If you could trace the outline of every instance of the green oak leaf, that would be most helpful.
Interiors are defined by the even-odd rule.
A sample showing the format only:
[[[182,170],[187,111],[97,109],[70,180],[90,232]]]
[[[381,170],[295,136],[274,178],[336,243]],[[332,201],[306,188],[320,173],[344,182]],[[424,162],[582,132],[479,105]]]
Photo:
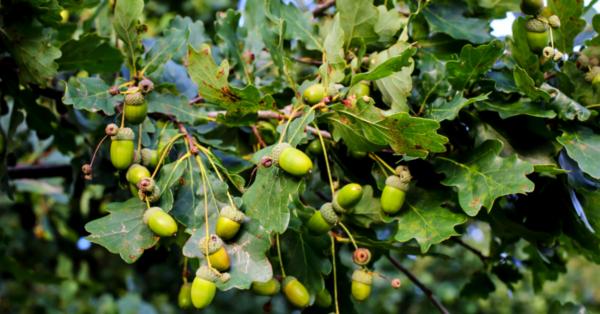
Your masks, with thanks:
[[[337,113],[327,117],[334,128],[332,135],[336,141],[343,137],[350,150],[365,151],[364,146],[360,141],[367,141],[378,146],[390,145],[395,152],[403,155],[415,157],[425,157],[430,152],[444,152],[446,147],[442,146],[447,142],[447,138],[434,133],[440,127],[438,122],[428,119],[410,117],[407,113],[399,113],[386,117],[375,106],[372,98],[367,102],[362,98],[353,103],[349,102],[337,104],[332,107]]]
[[[508,45],[511,52],[511,55],[518,66],[525,70],[530,77],[539,85],[544,79],[543,73],[540,70],[540,66],[539,57],[530,50],[527,40],[527,34],[525,26],[526,22],[526,19],[522,17],[518,17],[513,23],[512,28],[512,37]]]
[[[583,31],[586,25],[586,21],[581,18],[583,14],[584,3],[577,0],[564,0],[560,1],[548,1],[548,7],[552,15],[557,15],[561,22],[561,26],[557,29],[553,31],[554,43],[556,48],[563,53],[569,54],[573,52],[574,42],[576,36],[582,31]]]
[[[233,288],[242,289],[249,289],[253,281],[262,282],[266,282],[273,277],[272,267],[265,254],[270,248],[271,244],[269,235],[256,219],[247,219],[241,226],[237,234],[231,239],[226,242],[224,246],[229,255],[231,265],[227,272],[231,275],[231,279],[227,283],[217,282],[217,287],[223,291],[229,290]],[[204,255],[199,251],[199,241],[206,236],[206,232],[203,226],[194,232],[183,248],[183,253],[186,257],[205,259]],[[210,233],[214,235],[214,230],[218,216],[211,220],[210,227]]]
[[[535,293],[539,293],[543,290],[543,286],[546,281],[557,281],[560,273],[565,273],[566,269],[564,265],[557,263],[547,263],[548,259],[540,250],[535,244],[530,244],[522,250],[530,256],[528,262],[533,278],[533,289]]]
[[[229,64],[225,59],[218,68],[211,55],[211,50],[208,45],[202,44],[199,51],[196,51],[188,44],[188,55],[190,62],[188,68],[188,72],[191,78],[198,86],[198,92],[201,97],[208,101],[218,104],[229,111],[235,111],[240,109],[244,109],[253,112],[258,112],[258,110],[266,110],[277,111],[277,106],[272,96],[268,95],[261,97],[258,89],[254,85],[249,85],[242,89],[239,89],[229,85],[228,79],[229,71]]]
[[[509,103],[498,101],[482,101],[475,103],[476,108],[481,111],[486,110],[498,112],[500,117],[504,119],[519,115],[527,115],[544,118],[554,118],[557,114],[552,110],[545,109],[546,105],[539,102],[533,102],[521,99],[519,100]]]
[[[81,110],[84,109],[93,112],[102,111],[108,115],[113,115],[115,112],[115,108],[119,102],[123,101],[124,98],[121,94],[113,97],[109,94],[110,85],[109,87],[102,79],[93,77],[89,78],[78,78],[77,81],[82,85],[78,87],[73,86],[64,81],[65,87],[65,93],[62,99],[64,103],[73,105],[75,109]],[[117,84],[123,81],[121,79],[115,83]]]
[[[432,108],[425,111],[424,117],[440,122],[444,120],[454,120],[457,116],[459,112],[462,108],[471,104],[479,101],[483,101],[487,99],[490,93],[477,96],[469,99],[463,98],[464,93],[457,92],[454,96],[450,101],[446,101],[437,106],[435,104],[431,104]]]
[[[124,58],[120,50],[113,47],[105,41],[107,39],[95,34],[88,34],[81,37],[77,40],[72,39],[64,44],[61,48],[62,56],[56,60],[61,71],[69,71],[84,70],[91,73],[112,73],[120,71]]]
[[[592,26],[594,30],[596,33],[600,33],[600,15],[596,14],[592,19]],[[600,36],[595,36],[595,37],[587,41],[586,42],[586,46],[596,46],[600,45]]]
[[[467,40],[475,44],[482,44],[490,41],[494,38],[490,35],[491,28],[489,26],[489,21],[484,19],[471,18],[467,18],[463,16],[464,9],[460,5],[444,6],[437,4],[424,7],[421,11],[429,23],[431,30],[447,34],[456,39],[462,39]]]
[[[281,20],[281,18],[277,24],[277,32],[272,29],[268,23],[264,23],[259,26],[258,27],[265,46],[268,50],[272,60],[275,65],[279,68],[281,72],[285,73],[284,54],[284,50],[283,50],[285,34],[287,29],[287,21]]]
[[[344,39],[346,50],[349,50],[350,47],[358,46],[363,39],[365,44],[375,42],[379,39],[379,35],[375,31],[375,25],[379,18],[379,10],[373,5],[373,1],[369,0],[338,0],[336,3],[336,8],[340,14],[341,26],[344,32]]]
[[[334,23],[331,31],[327,36],[323,45],[325,56],[326,56],[324,62],[319,69],[319,72],[322,78],[322,84],[326,89],[332,84],[339,82],[344,78],[344,72],[346,65],[343,46],[344,42],[344,31],[340,25],[340,15],[338,12],[333,19]]]
[[[403,51],[398,55],[390,58],[380,63],[368,72],[364,73],[356,74],[352,79],[349,89],[358,84],[362,81],[373,81],[383,79],[403,70],[404,68],[413,66],[412,56],[416,53],[417,49],[415,48],[411,48]]]
[[[407,97],[409,96],[413,86],[411,76],[414,69],[414,60],[409,58],[410,65],[404,67],[398,72],[393,73],[392,75],[375,80],[376,87],[381,91],[383,100],[391,109],[391,113],[404,112],[409,112],[409,107],[407,101]],[[394,58],[400,56],[407,50],[412,50],[411,45],[403,41],[399,41],[388,49],[380,52],[374,55],[369,63],[369,70],[372,71],[379,66]],[[395,61],[390,62],[395,64]],[[380,73],[387,71],[378,72]]]
[[[551,86],[546,83],[544,83],[540,89],[550,94],[551,98],[550,102],[546,105],[557,113],[559,118],[565,120],[573,120],[577,117],[581,121],[585,121],[589,119],[592,114],[590,110],[586,108],[567,96],[559,90]]]
[[[484,79],[481,81],[493,81],[496,90],[506,93],[515,93],[520,91],[515,82],[513,73],[506,69],[501,70],[503,71],[492,71],[487,73],[483,75]]]
[[[548,314],[587,314],[586,308],[582,305],[575,304],[571,302],[566,302],[562,305],[560,301],[556,300],[550,305],[549,311],[548,309]]]
[[[277,127],[277,131],[281,134],[279,138],[279,141],[288,143],[294,147],[300,144],[306,143],[307,136],[305,132],[306,127],[314,120],[315,112],[307,107],[305,107],[302,112],[302,115],[295,119],[291,122],[287,132],[283,132],[285,128],[285,123]]]
[[[596,179],[600,179],[600,164],[598,161],[600,150],[600,135],[594,132],[592,129],[582,125],[571,122],[568,122],[559,124],[559,129],[564,132],[561,137],[557,137],[558,142],[566,148],[568,155],[576,161],[581,169]]]
[[[313,23],[313,15],[309,12],[301,12],[293,3],[283,4],[281,0],[265,0],[265,6],[267,10],[266,14],[273,22],[278,23],[279,19],[283,20],[287,22],[287,29],[285,33],[285,37],[287,40],[298,39],[304,42],[308,50],[318,50],[323,51],[322,42],[318,35]]]
[[[391,43],[395,40],[394,35],[396,35],[403,25],[406,25],[408,18],[403,16],[396,8],[392,8],[388,11],[384,5],[379,5],[377,8],[379,12],[379,18],[376,23],[374,27],[375,32],[379,35],[379,42],[387,43]]]
[[[503,143],[498,140],[487,140],[468,153],[460,156],[454,154],[447,157],[437,157],[435,168],[436,172],[445,174],[446,178],[441,183],[447,186],[456,186],[459,191],[459,202],[464,211],[471,216],[477,215],[482,206],[491,211],[494,200],[501,196],[509,194],[533,192],[534,184],[524,176],[533,172],[533,166],[527,162],[518,160],[516,154],[506,158],[498,157],[503,147]]]
[[[190,34],[190,29],[187,27],[179,29],[175,28],[165,30],[163,38],[157,40],[149,51],[145,55],[143,63],[143,72],[147,75],[154,72],[163,64],[170,60],[173,55],[182,47],[185,45]]]
[[[241,32],[246,32],[245,28],[239,28],[239,21],[241,17],[241,13],[235,11],[229,8],[226,12],[216,12],[216,22],[215,24],[217,35],[225,41],[229,53],[235,62],[234,67],[238,73],[245,75],[251,85],[252,81],[249,74],[251,70],[251,61],[247,60],[243,57],[244,51],[243,41],[238,34]]]
[[[561,84],[560,76],[557,76],[559,90],[580,104],[586,107],[592,105],[600,103],[600,94],[595,92],[593,85],[586,82],[584,76],[585,72],[584,72],[577,68],[576,62],[572,61],[565,61],[562,69],[562,73],[566,74],[568,77],[567,81],[573,86],[571,96],[567,93],[570,89]]]
[[[182,18],[180,15],[170,20],[168,28],[183,29],[189,29],[189,36],[187,42],[190,45],[195,49],[199,49],[202,44],[207,43],[211,43],[212,41],[209,36],[205,33],[205,28],[204,24],[201,20],[191,21],[193,20],[189,17]],[[184,44],[172,55],[171,59],[175,62],[182,65],[189,63],[187,57],[188,48],[186,44]]]
[[[383,221],[388,223],[397,220],[398,222],[398,230],[395,235],[395,240],[401,242],[407,242],[414,238],[419,244],[422,253],[427,252],[432,245],[436,244],[448,239],[452,236],[461,235],[454,230],[455,226],[465,223],[467,220],[467,216],[453,213],[440,206],[450,200],[449,193],[439,191],[422,189],[416,186],[416,182],[412,182],[409,190],[406,194],[405,202],[400,212],[393,216],[389,216],[382,212],[380,214]]]
[[[141,24],[139,20],[142,15],[142,13],[144,6],[144,0],[122,0],[117,2],[114,11],[114,20],[113,25],[118,38],[123,41],[123,50],[126,56],[126,66],[131,70],[136,70],[138,60],[145,51],[145,49],[141,41],[142,35],[146,32],[147,28],[146,26]]]
[[[447,62],[446,68],[450,76],[448,80],[454,89],[459,90],[467,89],[479,76],[487,72],[496,61],[502,54],[504,50],[504,44],[500,39],[496,39],[486,45],[482,45],[476,48],[471,45],[467,45],[462,48],[460,60]]]
[[[166,93],[160,94],[155,92],[148,95],[147,99],[148,105],[148,112],[158,112],[174,116],[179,121],[188,123],[192,125],[197,125],[207,123],[208,116],[204,109],[195,104],[190,104],[187,96],[183,95],[180,97],[174,95],[170,93]]]
[[[535,82],[523,69],[518,66],[516,66],[514,70],[514,79],[519,89],[525,93],[532,101],[538,101],[543,100],[547,101],[550,99],[550,95],[546,92],[542,90],[535,86]]]
[[[464,285],[460,292],[460,297],[471,300],[486,299],[489,295],[489,294],[495,292],[496,288],[493,282],[490,278],[488,274],[484,272],[480,272],[473,275],[469,282]]]

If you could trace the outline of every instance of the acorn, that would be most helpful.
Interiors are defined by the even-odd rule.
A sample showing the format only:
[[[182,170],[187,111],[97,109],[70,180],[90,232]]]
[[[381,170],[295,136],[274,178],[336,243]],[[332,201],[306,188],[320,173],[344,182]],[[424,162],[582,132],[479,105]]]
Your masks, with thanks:
[[[534,53],[538,55],[542,53],[544,49],[548,44],[549,40],[548,37],[548,33],[549,25],[535,18],[530,18],[526,23],[527,39],[530,50]]]
[[[560,28],[561,24],[559,17],[555,15],[552,15],[548,20],[549,25],[554,29],[556,29]]]
[[[257,295],[262,296],[272,296],[278,293],[279,293],[280,289],[281,289],[281,285],[279,281],[273,278],[268,281],[264,283],[256,282],[252,282],[250,289],[251,291]]]
[[[134,155],[133,159],[132,164],[140,164],[141,166],[142,156],[140,151],[134,150]]]
[[[157,187],[155,181],[150,177],[143,177],[137,184],[137,188],[141,191],[145,193],[148,193],[154,191]]]
[[[362,197],[363,190],[361,185],[352,183],[345,186],[337,192],[334,196],[332,204],[333,208],[337,213],[341,214],[346,213],[350,213],[353,209],[355,205],[359,203]]]
[[[324,290],[316,294],[315,299],[315,304],[320,307],[323,308],[327,308],[331,306],[332,302],[332,297],[330,293],[327,289],[324,289]]]
[[[145,95],[151,93],[154,89],[154,83],[151,81],[147,79],[143,79],[138,85],[139,89],[140,89],[141,93]]]
[[[316,157],[324,155],[323,154],[323,147],[321,142],[320,139],[316,139],[312,141],[311,142],[308,147],[308,152],[312,155]]]
[[[192,285],[191,283],[184,283],[180,289],[180,290],[178,298],[178,303],[180,308],[185,309],[190,308],[192,305],[191,293]]]
[[[216,234],[224,240],[228,240],[232,238],[236,235],[239,230],[242,223],[244,222],[245,216],[243,213],[234,208],[230,206],[227,206],[221,209],[220,216],[217,222],[216,229]]]
[[[367,152],[361,151],[350,150],[350,155],[353,159],[357,160],[361,160],[365,158],[367,156]]]
[[[270,123],[266,121],[258,121],[257,128],[259,132],[259,133],[266,144],[269,145],[275,144],[279,136],[279,133],[274,126]]]
[[[137,196],[139,191],[137,187],[138,182],[143,178],[152,176],[151,175],[147,168],[138,164],[134,164],[129,167],[127,172],[126,177],[129,183],[130,190],[133,196]]]
[[[178,228],[176,223],[172,217],[168,214],[164,212],[161,208],[157,207],[151,207],[144,212],[143,217],[143,222],[150,227],[151,230],[156,234],[161,237],[168,237],[176,235]]]
[[[208,243],[208,251],[206,245],[206,237],[202,238],[199,242],[199,248],[202,254],[206,256],[208,252],[207,260],[208,258],[212,267],[219,271],[224,271],[230,268],[230,259],[228,254],[225,248],[222,240],[219,236],[215,235],[210,235]]]
[[[567,264],[569,259],[569,256],[567,250],[563,247],[560,246],[555,248],[554,256],[557,261],[562,264]]]
[[[325,95],[325,90],[323,86],[319,84],[314,84],[306,89],[303,94],[302,98],[304,102],[310,105],[315,105],[321,102],[323,99]]]
[[[294,148],[289,143],[280,143],[273,148],[271,155],[273,165],[282,169],[292,175],[300,177],[305,176],[311,173],[313,165],[309,157],[298,149]]]
[[[588,72],[584,74],[584,77],[587,82],[593,84],[598,83],[599,80],[600,82],[600,76],[599,78],[600,72],[600,67],[598,66],[593,66]]]
[[[352,277],[351,292],[353,296],[357,301],[361,302],[369,298],[371,291],[371,285],[373,281],[373,276],[367,272],[363,270],[357,270],[353,273]]]
[[[310,233],[315,236],[320,236],[325,234],[332,229],[338,220],[338,216],[334,210],[333,211],[332,203],[325,203],[320,210],[315,212],[310,219],[307,225],[307,227]]]
[[[409,188],[410,179],[412,178],[408,169],[400,165],[396,170],[397,175],[390,176],[386,180],[386,186],[382,192],[381,201],[381,209],[387,214],[392,215],[398,212],[402,207],[405,200],[406,194]]]
[[[137,192],[139,197],[142,202],[146,202],[146,200],[150,203],[155,203],[159,201],[160,199],[161,193],[160,189],[156,184],[152,189],[144,190],[141,189]]]
[[[590,61],[589,57],[588,57],[584,55],[580,55],[577,61],[577,68],[585,72],[589,70],[588,66],[589,66]]]
[[[358,250],[357,248],[353,254],[354,263],[360,266],[364,266],[368,264],[370,262],[371,258],[371,254],[369,250],[364,248],[359,248]]]
[[[124,170],[128,168],[132,163],[134,155],[134,145],[133,141],[135,137],[133,132],[130,128],[124,128],[120,130],[116,135],[111,137],[112,142],[111,143],[110,155],[113,166],[119,170]]]
[[[545,58],[549,59],[553,58],[555,53],[553,48],[551,47],[546,47],[543,49],[543,53],[542,53]]]
[[[543,0],[521,0],[520,7],[522,12],[527,15],[539,15],[542,11],[544,7],[543,2]]]
[[[224,284],[228,282],[231,278],[231,275],[228,273],[224,273],[219,277],[219,281]]]
[[[370,96],[370,89],[368,85],[362,82],[351,88],[350,92],[349,90],[349,95],[354,95],[357,100],[362,97],[365,96]]]
[[[105,131],[108,136],[115,136],[118,134],[119,130],[118,126],[116,124],[112,123],[106,126]]]
[[[294,306],[298,308],[303,308],[308,306],[310,300],[310,296],[303,284],[299,282],[296,278],[291,276],[286,276],[283,280],[281,284],[282,290],[285,295],[290,303]]]
[[[203,309],[209,306],[214,298],[216,292],[216,288],[217,274],[206,266],[201,266],[196,273],[196,276],[193,282],[191,290],[191,297],[193,305],[198,309]]]
[[[558,52],[555,52],[553,60],[554,62],[558,62],[562,60],[563,59],[563,55],[560,51],[556,51]]]
[[[146,96],[142,92],[140,88],[132,86],[126,91],[131,92],[137,89],[137,92],[130,94],[125,94],[125,106],[126,104],[125,113],[125,117],[130,124],[137,125],[143,123],[146,118],[147,110],[147,105]]]

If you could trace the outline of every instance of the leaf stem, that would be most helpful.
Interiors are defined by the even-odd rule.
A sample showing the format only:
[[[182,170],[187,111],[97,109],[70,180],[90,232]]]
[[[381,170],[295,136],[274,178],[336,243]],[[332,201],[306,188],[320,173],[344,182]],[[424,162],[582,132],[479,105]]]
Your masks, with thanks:
[[[205,208],[205,222],[206,238],[205,236],[207,254],[205,256],[209,269],[213,270],[216,273],[220,275],[220,272],[213,268],[210,262],[209,254],[208,253],[210,233],[209,234],[209,229],[208,206],[208,199],[206,196],[207,191],[206,186],[206,171],[198,155],[195,155],[197,161],[200,167],[202,180],[203,181]]]
[[[316,128],[318,132],[317,133],[319,137],[321,144],[323,148],[324,156],[327,169],[332,195],[333,196],[335,192],[333,181],[329,164],[328,155],[326,150],[326,146],[324,141],[317,124],[313,121],[312,123],[315,128]]]
[[[182,275],[183,280],[184,284],[187,284],[187,275],[186,277],[187,269],[187,256],[184,256],[184,267]]]
[[[378,159],[375,158],[369,154],[369,158],[373,159],[379,166],[381,169],[383,173],[386,177],[388,176],[387,172],[384,166],[380,163]]]
[[[342,222],[341,221],[337,223],[345,230],[345,231],[348,235],[356,250],[358,247],[352,235]]]
[[[279,237],[279,233],[277,233],[276,236],[277,248],[280,265],[281,270],[282,274],[282,275],[285,279],[286,276],[283,265],[283,261],[282,261],[280,245]]]
[[[150,205],[147,197],[145,197],[145,199],[148,209],[150,209]]]
[[[332,253],[333,259],[332,257],[333,268],[334,288],[334,297],[336,312],[336,314],[339,314],[338,294],[337,289],[337,278],[336,269],[335,248],[335,239],[331,234],[332,246]]]
[[[126,104],[123,100],[123,105],[122,118],[121,125],[119,129],[120,130],[124,128],[124,124],[126,108]]]
[[[134,94],[138,92],[139,90],[139,88],[135,89],[137,90],[129,91],[124,91],[119,93],[123,95],[130,94]],[[129,84],[128,82],[127,84]]]
[[[384,276],[377,273],[371,272],[372,271],[367,271],[367,273],[380,277],[388,281],[388,283],[389,281],[391,285],[392,282],[393,281]]]
[[[375,158],[390,170],[391,170],[392,174],[393,174],[397,171],[390,166],[382,159],[377,155],[373,153],[369,153],[369,156],[373,156],[371,158],[373,159],[373,157]],[[386,174],[387,176],[387,173]]]
[[[290,117],[287,122],[285,127],[282,133],[280,138],[279,143],[280,144],[282,143],[286,133],[292,120]],[[302,105],[297,108],[294,108],[290,116],[293,117],[294,117],[297,111],[303,107],[303,105]]]
[[[141,153],[142,137],[142,124],[140,124],[139,127],[139,131],[138,148],[138,153]]]
[[[318,108],[322,108],[326,105],[322,102],[318,104],[311,107],[302,120],[300,124],[301,125],[304,123],[312,111],[313,111]],[[301,129],[304,130],[304,128],[298,128],[294,133],[291,138],[292,140],[296,135]],[[291,117],[294,117],[294,114],[292,114]],[[290,120],[287,121],[291,121],[291,118]],[[283,137],[282,138],[283,140]]]
[[[161,154],[161,158],[154,171],[151,178],[154,178],[158,171],[166,154],[169,152],[170,148],[176,140],[180,138],[185,136],[185,134],[181,133],[180,133],[171,140],[165,147],[162,156]]]
[[[215,164],[210,157],[207,152],[209,152],[207,149],[200,145],[196,143],[194,143],[196,147],[200,149],[204,154],[210,162],[220,181],[224,182],[224,181],[217,168]],[[228,190],[226,190],[226,193],[228,197],[231,204],[232,208],[236,208],[236,207],[230,194]]]

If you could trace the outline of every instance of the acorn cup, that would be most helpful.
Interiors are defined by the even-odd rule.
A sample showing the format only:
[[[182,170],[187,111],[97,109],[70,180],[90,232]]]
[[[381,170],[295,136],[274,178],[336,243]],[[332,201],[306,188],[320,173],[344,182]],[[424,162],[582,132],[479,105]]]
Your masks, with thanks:
[[[315,300],[315,304],[320,307],[323,308],[327,308],[331,306],[332,302],[332,297],[330,293],[327,289],[324,289],[324,290],[316,294]]]
[[[363,270],[356,270],[353,274],[352,278],[351,291],[352,295],[357,301],[361,302],[369,298],[371,291],[371,285],[373,281],[373,276],[365,271]]]
[[[119,170],[124,170],[128,168],[132,163],[134,155],[134,145],[133,141],[135,137],[133,131],[129,128],[125,128],[118,130],[117,134],[111,137],[112,142],[111,143],[110,153],[112,165]]]
[[[548,33],[549,25],[541,21],[536,18],[530,18],[526,23],[527,42],[531,51],[536,54],[541,55],[544,49],[548,45],[549,39],[549,35]]]
[[[125,94],[125,117],[128,122],[133,125],[138,125],[144,122],[146,118],[147,112],[147,105],[146,96],[142,92],[141,88],[133,86],[126,91],[131,92],[135,90],[139,90],[132,94]]]
[[[364,266],[368,264],[370,262],[371,258],[371,254],[369,250],[364,248],[357,248],[353,254],[353,259],[355,263],[356,264],[360,266]]]
[[[361,186],[357,184],[352,183],[345,186],[337,192],[334,196],[332,204],[335,211],[340,214],[351,213],[354,208],[360,201],[362,197],[363,190]]]
[[[310,296],[303,284],[299,282],[296,278],[291,276],[286,276],[283,280],[281,284],[282,290],[289,302],[294,306],[298,308],[304,308],[309,304],[310,300]]]
[[[214,298],[216,292],[216,288],[217,274],[206,266],[201,266],[196,273],[196,277],[192,283],[191,294],[191,299],[194,306],[198,309],[203,309],[209,306]]]
[[[143,222],[150,227],[151,230],[156,234],[161,237],[166,237],[175,236],[178,229],[177,225],[173,218],[168,214],[164,212],[161,208],[157,207],[151,207],[144,212],[143,218]]]
[[[273,148],[271,156],[273,165],[282,169],[292,175],[300,177],[305,176],[311,173],[313,165],[309,157],[301,151],[293,147],[287,143],[280,143]]]
[[[315,236],[320,236],[325,234],[332,229],[338,220],[338,216],[334,210],[331,203],[325,203],[320,210],[315,212],[310,219],[307,225],[307,227],[310,233]]]
[[[309,105],[315,105],[321,102],[325,95],[325,90],[322,85],[318,84],[313,84],[313,85],[306,89],[304,92],[302,97],[305,103]]]
[[[396,214],[401,208],[405,200],[406,194],[409,188],[410,181],[412,178],[408,169],[402,166],[396,168],[396,175],[391,176],[386,179],[386,186],[382,192],[381,205],[383,212],[390,215]]]
[[[228,240],[232,238],[236,235],[239,230],[242,223],[244,222],[245,216],[243,213],[234,208],[230,206],[227,206],[221,209],[220,216],[217,222],[216,229],[216,234],[224,240]]]
[[[251,291],[257,295],[262,296],[272,296],[278,293],[279,293],[280,289],[281,289],[281,285],[279,281],[273,278],[268,281],[264,283],[256,282],[252,282],[250,289]]]
[[[126,177],[129,183],[130,190],[133,196],[137,196],[139,191],[137,187],[138,182],[143,178],[150,177],[151,175],[147,168],[138,164],[134,164],[129,167],[127,172]]]
[[[185,283],[180,289],[180,291],[178,297],[178,304],[180,308],[185,309],[189,308],[193,305],[192,303],[191,294],[192,284],[190,283]]]
[[[208,258],[212,267],[219,271],[224,271],[230,268],[230,259],[228,253],[223,245],[223,241],[219,236],[215,235],[210,235],[208,243],[208,251],[206,245],[206,237],[202,238],[199,242],[199,248],[202,254],[206,256],[208,252]]]

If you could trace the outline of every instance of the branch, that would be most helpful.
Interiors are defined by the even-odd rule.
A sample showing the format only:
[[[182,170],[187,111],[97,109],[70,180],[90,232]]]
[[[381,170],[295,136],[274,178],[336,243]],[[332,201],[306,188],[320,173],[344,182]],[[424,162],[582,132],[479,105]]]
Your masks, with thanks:
[[[318,196],[323,200],[327,202],[331,202],[332,200],[333,199],[321,191],[315,191],[315,195],[316,193],[317,195]]]
[[[268,147],[267,146],[267,145],[262,138],[256,126],[257,125],[254,125],[251,127],[254,134],[257,138],[259,142],[262,146],[264,148]]]
[[[324,10],[325,11],[332,6],[335,5],[336,0],[327,0],[322,3],[319,4],[311,11],[314,17],[319,16],[324,14]]]
[[[387,256],[390,261],[401,271],[414,283],[418,286],[440,312],[444,314],[450,314],[444,307],[433,295],[432,291],[428,288],[422,283],[407,269],[396,259],[395,259],[391,254]]]
[[[72,177],[73,172],[71,164],[61,164],[57,165],[30,165],[22,166],[8,167],[7,172],[8,176],[12,179],[25,179],[23,178],[35,179],[55,177],[64,177],[70,180]]]
[[[450,239],[455,242],[462,246],[473,253],[479,257],[483,264],[486,269],[487,269],[487,259],[490,258],[484,255],[478,250],[463,242],[463,241],[456,237],[451,237]]]
[[[544,79],[547,79],[552,78],[556,76],[556,72],[552,72],[552,73],[547,74],[549,73],[544,74]]]
[[[326,131],[320,131],[321,135],[323,138],[332,139],[332,137],[330,133]],[[306,130],[309,131],[314,134],[318,134],[320,132],[315,128],[310,126],[306,126]]]
[[[300,58],[295,58],[294,60],[297,62],[302,63],[314,65],[322,65],[323,63],[322,61],[308,60]]]
[[[195,154],[193,155],[198,155],[199,152],[197,147],[195,145],[193,138],[187,131],[183,124],[178,121],[174,116],[168,114],[157,112],[155,112],[150,114],[150,116],[155,117],[164,117],[174,122],[178,127],[181,133],[185,134],[187,140],[189,144],[190,153]]]
[[[262,110],[258,111],[258,119],[275,119],[279,120],[286,119],[286,116],[283,111],[280,111],[280,113],[273,111],[265,110]],[[208,112],[207,112],[209,117],[212,118],[218,118],[216,117],[220,114],[226,115],[227,111],[210,111]],[[293,118],[295,119],[296,118],[302,115],[302,111],[298,111]]]

